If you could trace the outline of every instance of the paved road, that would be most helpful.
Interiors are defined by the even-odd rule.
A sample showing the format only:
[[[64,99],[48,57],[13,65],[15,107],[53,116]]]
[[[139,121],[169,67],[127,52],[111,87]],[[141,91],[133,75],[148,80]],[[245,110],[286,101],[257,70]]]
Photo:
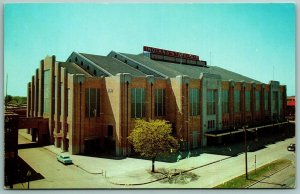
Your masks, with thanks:
[[[56,161],[56,154],[44,148],[41,147],[37,148],[19,149],[19,156],[25,161],[37,172],[41,174],[46,178],[30,182],[30,188],[66,188],[88,188],[111,187],[102,175],[94,175],[90,174],[79,168],[74,165],[64,165]],[[14,186],[14,188],[20,188],[27,187],[27,183],[23,183]],[[21,137],[19,142],[25,143],[27,141]]]
[[[201,154],[200,156],[182,160],[176,163],[155,162],[157,167],[162,167],[182,169],[189,169],[203,165],[214,161],[221,160],[220,162],[195,169],[191,171],[199,176],[198,180],[184,184],[167,184],[159,182],[154,182],[149,184],[137,186],[121,186],[109,183],[107,180],[120,183],[133,182],[140,183],[142,179],[151,180],[150,175],[146,172],[152,166],[150,161],[131,158],[127,158],[122,160],[113,160],[109,159],[88,157],[76,155],[72,156],[75,164],[79,165],[90,172],[100,172],[102,168],[108,172],[107,178],[100,174],[91,174],[74,165],[70,165],[66,166],[56,161],[56,154],[45,148],[32,148],[28,149],[23,149],[19,150],[20,157],[25,161],[36,171],[42,174],[45,178],[30,183],[30,188],[211,188],[215,186],[242,174],[245,172],[245,162],[243,153],[234,157],[230,157],[222,155],[208,154]],[[248,152],[248,161],[249,171],[254,169],[254,160],[255,154],[257,159],[257,167],[261,166],[277,159],[288,158],[295,161],[294,153],[288,152],[285,148],[292,142],[296,142],[295,138],[291,138],[267,146],[266,148],[253,152]],[[14,186],[14,188],[22,188],[21,184]],[[269,185],[269,188],[274,188],[274,185]],[[288,179],[289,182],[293,182],[293,179]],[[296,172],[291,169],[291,174]]]

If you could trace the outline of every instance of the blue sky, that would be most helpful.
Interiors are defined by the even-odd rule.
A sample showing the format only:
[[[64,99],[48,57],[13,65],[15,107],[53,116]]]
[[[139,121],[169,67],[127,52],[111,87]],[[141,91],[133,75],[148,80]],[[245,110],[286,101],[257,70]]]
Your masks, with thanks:
[[[56,55],[58,61],[65,61],[72,51],[102,55],[107,55],[111,50],[135,54],[141,53],[144,45],[199,55],[200,59],[208,61],[208,64],[218,66],[266,83],[274,79],[287,86],[287,95],[295,95],[295,8],[293,4],[156,4],[44,4],[6,4],[4,8],[4,75],[8,74],[8,95],[27,96],[27,85],[42,59],[47,55]]]

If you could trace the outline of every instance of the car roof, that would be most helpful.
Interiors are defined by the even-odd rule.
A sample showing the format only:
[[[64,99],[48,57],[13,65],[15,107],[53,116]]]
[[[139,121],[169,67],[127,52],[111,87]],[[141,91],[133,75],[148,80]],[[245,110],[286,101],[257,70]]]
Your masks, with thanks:
[[[66,157],[70,157],[70,155],[66,153],[60,153],[59,156]]]

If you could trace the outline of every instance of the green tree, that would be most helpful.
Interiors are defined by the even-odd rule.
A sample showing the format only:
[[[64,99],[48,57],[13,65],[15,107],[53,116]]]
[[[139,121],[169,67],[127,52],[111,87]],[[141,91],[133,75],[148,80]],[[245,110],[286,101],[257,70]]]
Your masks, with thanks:
[[[148,122],[140,119],[136,119],[135,127],[131,133],[128,138],[130,143],[133,145],[135,151],[139,153],[144,157],[148,157],[152,159],[152,172],[154,172],[154,164],[156,157],[162,154],[170,152],[171,149],[178,149],[179,147],[178,141],[171,135],[172,129],[171,124],[167,123],[167,121],[163,120],[152,120]]]
[[[12,101],[13,97],[11,95],[7,95],[6,97],[5,95],[5,105],[6,105],[10,102]]]

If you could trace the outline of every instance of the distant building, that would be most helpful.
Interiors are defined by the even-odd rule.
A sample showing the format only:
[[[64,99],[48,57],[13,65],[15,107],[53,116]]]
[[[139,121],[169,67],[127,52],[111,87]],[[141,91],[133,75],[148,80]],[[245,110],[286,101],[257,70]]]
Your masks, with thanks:
[[[295,118],[295,109],[296,103],[295,96],[291,96],[287,97],[287,104],[286,115],[289,119],[294,120]]]
[[[190,149],[208,145],[207,136],[211,133],[218,133],[225,129],[238,129],[244,125],[253,126],[261,125],[265,123],[276,122],[283,119],[286,107],[286,86],[282,85],[277,81],[271,81],[267,84],[227,70],[216,66],[208,66],[205,61],[200,60],[199,56],[149,47],[144,47],[143,53],[138,55],[122,53],[111,51],[107,56],[103,56],[73,52],[65,62],[57,62],[55,56],[47,56],[40,64],[28,86],[28,93],[27,116],[49,118],[49,138],[58,147],[73,154],[93,152],[98,149],[115,151],[116,155],[127,155],[132,151],[127,138],[133,128],[136,118],[151,119],[165,119],[173,125],[173,135],[180,140],[182,148]]]

